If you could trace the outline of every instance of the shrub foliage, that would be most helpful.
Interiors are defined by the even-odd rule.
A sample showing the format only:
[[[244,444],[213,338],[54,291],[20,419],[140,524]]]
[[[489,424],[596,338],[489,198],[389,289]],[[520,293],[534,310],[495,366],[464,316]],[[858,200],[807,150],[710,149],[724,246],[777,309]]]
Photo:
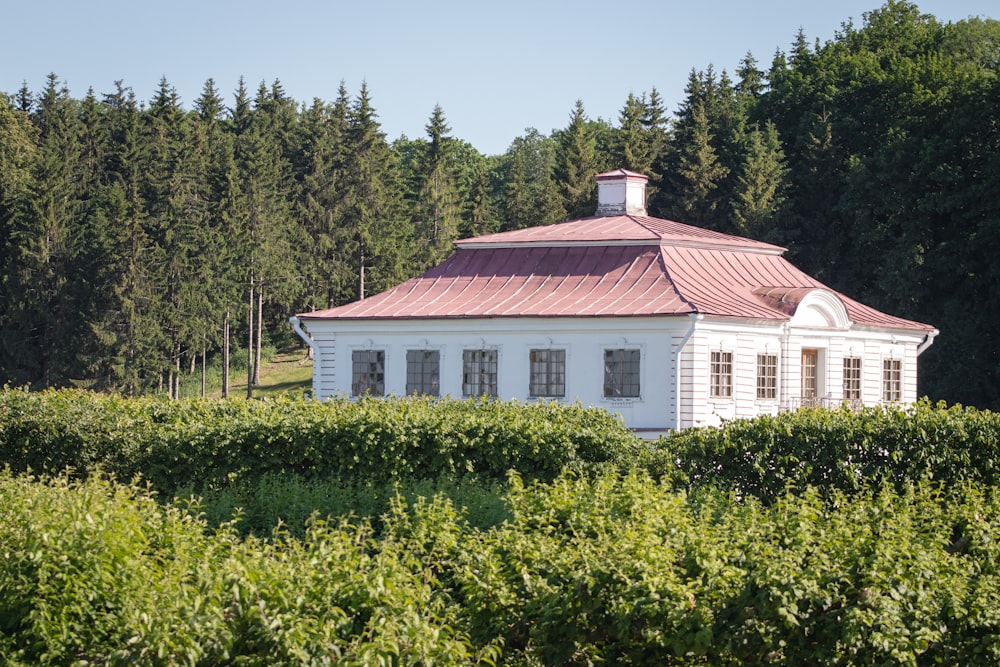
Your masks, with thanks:
[[[201,494],[242,482],[255,482],[265,476],[295,474],[307,479],[362,480],[369,484],[469,475],[491,480],[504,480],[508,471],[514,469],[529,478],[552,479],[566,467],[584,470],[606,464],[624,466],[634,460],[640,446],[638,439],[612,414],[575,405],[425,398],[342,400],[312,402],[283,398],[248,401],[135,399],[71,390],[23,391],[10,389],[0,392],[0,459],[16,471],[56,473],[68,468],[83,476],[99,468],[126,480],[139,473],[159,491],[170,494],[189,489]]]
[[[404,665],[777,664],[881,665],[1000,664],[1000,499],[997,495],[998,418],[990,412],[922,403],[904,410],[801,411],[639,441],[609,414],[576,406],[413,399],[318,403],[123,399],[77,391],[0,392],[0,582],[0,655],[8,665],[133,664],[147,665],[274,664]],[[170,500],[191,490],[214,497],[216,517],[209,521],[199,501]],[[255,530],[240,532],[230,512],[247,501]]]
[[[730,422],[723,428],[702,428],[683,430],[661,440],[649,463],[650,470],[665,470],[692,487],[710,484],[767,500],[774,499],[789,487],[802,488],[808,486],[852,492],[873,484],[888,482],[901,489],[913,481],[928,479],[950,484],[972,481],[992,486],[1000,485],[1000,414],[957,405],[952,407],[923,401],[905,408],[870,407],[857,411],[848,410],[808,409]]]
[[[639,473],[602,472],[589,479],[568,472],[550,482],[510,482],[511,520],[487,530],[472,528],[448,499],[395,500],[378,536],[366,521],[314,520],[301,540],[277,529],[270,539],[239,538],[229,526],[211,530],[185,507],[157,503],[146,489],[100,478],[36,480],[6,471],[0,477],[0,651],[10,665],[411,664],[681,665],[808,664],[852,665],[999,664],[1000,655],[1000,501],[968,484],[945,492],[926,482],[902,492],[886,487],[829,502],[814,491],[782,495],[769,505],[709,489],[692,497]]]

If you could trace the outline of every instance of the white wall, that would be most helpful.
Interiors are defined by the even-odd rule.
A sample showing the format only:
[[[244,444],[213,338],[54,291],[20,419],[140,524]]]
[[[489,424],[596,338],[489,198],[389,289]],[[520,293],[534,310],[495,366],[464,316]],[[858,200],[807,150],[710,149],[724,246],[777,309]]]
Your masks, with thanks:
[[[436,349],[440,351],[441,396],[462,397],[462,351],[468,349],[496,349],[498,353],[498,396],[504,399],[528,400],[530,349],[564,349],[566,353],[566,402],[603,407],[621,415],[628,426],[653,432],[702,425],[717,425],[726,420],[773,413],[799,405],[802,348],[819,350],[820,395],[826,405],[837,405],[843,397],[843,356],[862,356],[863,402],[871,406],[882,400],[882,360],[891,357],[903,360],[903,403],[916,401],[916,350],[923,337],[895,332],[798,327],[783,323],[680,317],[656,318],[547,318],[353,321],[306,321],[315,346],[314,396],[350,396],[352,350],[359,349],[385,350],[385,390],[390,395],[405,395],[407,349]],[[641,397],[615,400],[603,397],[603,350],[620,348],[641,350]],[[733,352],[734,388],[730,399],[711,398],[709,384],[711,351],[721,349]],[[758,352],[778,355],[778,399],[756,399],[756,359]],[[678,371],[677,346],[684,343]],[[680,400],[675,389],[679,378]]]
[[[385,391],[392,395],[405,395],[406,350],[411,349],[435,349],[440,351],[441,396],[462,397],[462,351],[468,349],[496,349],[498,353],[498,396],[505,399],[529,400],[529,354],[532,349],[564,349],[566,353],[566,401],[602,407],[620,414],[632,428],[663,430],[674,427],[674,368],[672,340],[689,325],[686,318],[548,318],[511,320],[498,318],[477,320],[329,321],[308,321],[304,324],[316,344],[314,394],[319,398],[350,395],[352,350],[359,349],[385,350]],[[603,397],[604,349],[640,349],[640,398],[610,399]]]

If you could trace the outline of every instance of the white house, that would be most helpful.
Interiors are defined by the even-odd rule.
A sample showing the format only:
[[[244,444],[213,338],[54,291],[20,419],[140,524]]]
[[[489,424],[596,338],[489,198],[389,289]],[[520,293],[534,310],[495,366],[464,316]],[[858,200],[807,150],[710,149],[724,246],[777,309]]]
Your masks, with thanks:
[[[623,170],[597,175],[599,206],[594,217],[457,241],[457,251],[438,267],[380,294],[344,306],[296,315],[290,322],[314,352],[313,390],[315,397],[420,394],[557,400],[599,406],[621,414],[626,424],[640,432],[660,432],[811,405],[906,403],[917,399],[917,359],[939,333],[934,327],[885,314],[837,293],[785,261],[781,247],[645,215],[646,176]]]

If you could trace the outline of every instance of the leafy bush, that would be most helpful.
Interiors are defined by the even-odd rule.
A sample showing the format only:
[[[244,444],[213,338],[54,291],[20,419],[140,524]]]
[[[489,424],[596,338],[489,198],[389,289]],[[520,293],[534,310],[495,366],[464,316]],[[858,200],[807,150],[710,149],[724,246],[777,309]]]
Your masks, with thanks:
[[[200,494],[226,488],[238,482],[253,484],[265,476],[294,474],[306,479],[335,479],[380,485],[397,480],[416,480],[471,475],[487,480],[503,480],[511,468],[530,478],[552,479],[568,466],[585,472],[605,465],[628,466],[641,446],[639,439],[609,412],[574,405],[418,398],[314,402],[279,399],[255,401],[128,399],[71,390],[52,390],[36,393],[19,390],[0,391],[0,460],[16,470],[50,474],[69,468],[83,475],[100,468],[125,479],[141,473],[158,490],[169,495],[188,489]]]
[[[271,540],[239,539],[227,526],[213,532],[183,508],[159,505],[145,489],[120,485],[95,477],[76,483],[63,476],[44,484],[6,473],[0,474],[0,653],[8,665],[118,664],[123,665],[188,665],[233,664],[265,665],[476,664],[497,656],[495,644],[475,648],[459,627],[459,611],[410,551],[388,539],[375,543],[370,525],[314,521],[302,542],[277,531]]]
[[[733,665],[762,664],[882,665],[993,664],[1000,662],[1000,548],[992,533],[1000,526],[1000,502],[970,487],[945,493],[926,483],[899,494],[892,489],[864,490],[851,499],[839,494],[832,504],[813,490],[779,496],[770,507],[708,488],[691,497],[640,476],[609,476],[591,480],[563,477],[550,484],[512,485],[513,522],[466,537],[457,556],[456,582],[475,643],[503,639],[506,659],[531,664]]]
[[[846,410],[809,409],[729,422],[722,428],[695,428],[676,433],[662,439],[646,463],[650,470],[664,469],[691,487],[710,484],[771,501],[790,487],[803,488],[807,486],[851,492],[885,481],[901,489],[913,481],[931,479],[950,484],[972,481],[992,486],[1000,485],[1000,414],[959,406],[933,405],[925,401],[909,407],[891,408],[871,407],[856,411]]]
[[[141,665],[504,664],[739,665],[752,664],[907,665],[1000,664],[1000,499],[973,484],[948,489],[924,482],[901,492],[888,486],[824,499],[815,489],[778,496],[770,505],[708,488],[690,496],[640,474],[607,471],[589,478],[567,473],[548,483],[510,479],[511,520],[484,531],[471,526],[449,500],[436,496],[392,499],[379,536],[367,521],[312,521],[301,540],[278,528],[270,539],[238,538],[229,525],[213,531],[182,505],[156,503],[149,490],[92,476],[84,481],[61,476],[44,482],[0,472],[0,653],[10,665],[120,664]]]

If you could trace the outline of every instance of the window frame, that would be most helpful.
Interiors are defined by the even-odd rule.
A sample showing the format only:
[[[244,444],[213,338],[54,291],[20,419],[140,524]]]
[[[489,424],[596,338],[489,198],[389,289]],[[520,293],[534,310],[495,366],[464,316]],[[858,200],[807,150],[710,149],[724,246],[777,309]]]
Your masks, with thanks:
[[[603,398],[611,400],[628,399],[641,399],[642,376],[641,372],[642,368],[641,362],[642,356],[640,348],[604,348],[603,368],[604,368]],[[615,387],[620,389],[619,393],[614,393]]]
[[[756,366],[757,370],[756,381],[756,399],[759,401],[778,401],[778,354],[766,352],[758,352]]]
[[[405,394],[410,395],[440,397],[441,354],[439,349],[431,348],[412,348],[406,350]],[[416,355],[421,355],[417,359]]]
[[[352,372],[351,397],[372,396],[385,396],[385,363],[386,351],[382,349],[354,349],[352,353]],[[359,370],[359,364],[367,364],[369,369]],[[366,378],[373,373],[377,378],[372,382]],[[363,385],[365,390],[361,390],[362,376],[366,377]],[[375,367],[370,366],[374,363]]]
[[[845,356],[843,359],[843,377],[842,382],[843,400],[848,401],[861,401],[863,397],[863,359],[859,356]]]
[[[463,349],[462,364],[462,386],[463,396],[467,398],[484,397],[496,398],[498,394],[498,382],[499,354],[496,348]],[[476,359],[470,359],[470,355],[477,355]],[[474,381],[469,380],[474,376]],[[489,359],[483,359],[486,355]],[[486,388],[484,392],[483,388],[484,384]],[[477,390],[471,390],[474,386]]]
[[[566,348],[530,348],[529,353],[529,382],[528,393],[531,398],[566,398]],[[552,357],[561,357],[557,359]]]
[[[899,403],[902,399],[902,360],[894,358],[884,358],[882,365],[882,400],[886,403]]]
[[[710,351],[709,376],[709,395],[711,399],[729,401],[733,400],[733,383],[734,353],[730,350],[718,349]]]

